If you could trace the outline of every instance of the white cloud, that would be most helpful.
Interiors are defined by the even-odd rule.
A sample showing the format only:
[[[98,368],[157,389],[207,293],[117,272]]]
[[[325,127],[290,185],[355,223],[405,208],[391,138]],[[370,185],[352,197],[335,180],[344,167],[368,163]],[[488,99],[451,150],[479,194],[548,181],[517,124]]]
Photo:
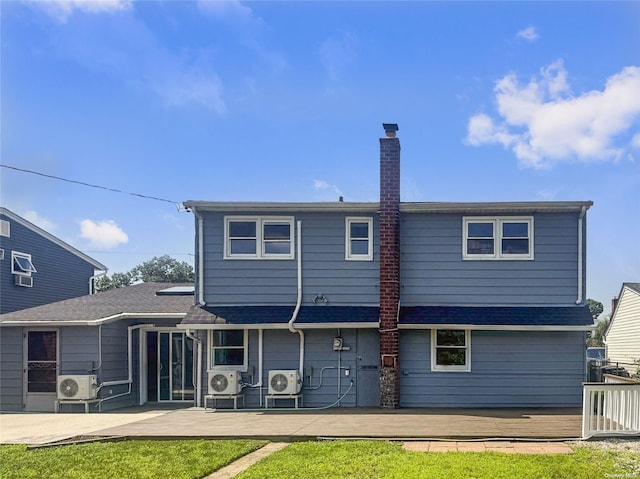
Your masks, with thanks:
[[[625,144],[624,136],[634,125],[640,114],[640,67],[630,66],[609,78],[602,91],[590,91],[577,96],[572,95],[568,81],[568,74],[560,60],[541,70],[539,78],[533,78],[526,84],[521,84],[515,74],[509,74],[497,82],[494,91],[500,118],[497,120],[484,113],[470,117],[466,141],[473,146],[498,143],[514,152],[521,166],[536,168],[548,168],[559,162],[566,161],[592,162],[597,161],[617,161],[631,144]]]
[[[638,133],[634,135],[631,141],[632,147],[636,149],[640,149],[640,133]]]
[[[233,19],[248,22],[261,21],[253,16],[253,12],[251,8],[243,4],[237,0],[198,0],[198,8],[203,12],[222,19]]]
[[[50,233],[56,229],[56,225],[52,222],[40,216],[37,212],[33,210],[29,210],[24,213],[23,216],[26,220],[41,228],[46,231]]]
[[[328,191],[333,192],[339,195],[342,195],[342,193],[338,187],[334,185],[332,185],[327,182],[323,180],[319,180],[315,179],[314,182],[314,187],[315,191],[321,192],[322,191]]]
[[[535,27],[531,26],[528,27],[517,32],[517,38],[521,38],[530,42],[533,42],[539,39],[539,35]]]
[[[94,14],[111,13],[128,10],[133,6],[130,0],[41,0],[32,4],[42,8],[48,14],[61,22],[66,22],[71,15],[76,11]]]
[[[89,240],[91,247],[108,249],[112,249],[120,245],[128,242],[128,235],[112,220],[108,220],[96,222],[89,219],[85,219],[80,222],[81,234],[82,238]]]

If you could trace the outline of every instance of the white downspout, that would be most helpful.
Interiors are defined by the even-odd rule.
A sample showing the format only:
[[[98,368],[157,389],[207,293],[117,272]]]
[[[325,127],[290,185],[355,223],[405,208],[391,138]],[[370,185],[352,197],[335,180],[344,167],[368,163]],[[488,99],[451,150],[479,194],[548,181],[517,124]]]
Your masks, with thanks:
[[[202,376],[202,341],[190,330],[185,331],[186,336],[192,339],[197,345],[196,376],[195,378],[196,382],[195,386],[196,390],[196,408],[201,406]]]
[[[200,305],[205,305],[206,303],[204,299],[204,240],[203,236],[204,230],[204,221],[201,215],[199,215],[196,209],[192,207],[194,214],[198,220],[198,301]]]
[[[302,222],[297,220],[297,300],[295,308],[291,318],[288,323],[289,330],[293,333],[298,333],[300,337],[300,346],[299,369],[300,377],[303,378],[304,368],[304,331],[295,328],[294,324],[296,320],[301,306],[302,298],[302,255],[301,232]]]
[[[586,213],[586,208],[587,207],[583,206],[580,214],[578,220],[578,287],[576,304],[581,304],[583,300],[583,235],[583,219]]]
[[[94,275],[89,278],[89,295],[92,295],[96,293],[95,288],[95,282],[93,281],[99,277],[104,276],[107,274],[108,270],[104,270],[104,271]]]

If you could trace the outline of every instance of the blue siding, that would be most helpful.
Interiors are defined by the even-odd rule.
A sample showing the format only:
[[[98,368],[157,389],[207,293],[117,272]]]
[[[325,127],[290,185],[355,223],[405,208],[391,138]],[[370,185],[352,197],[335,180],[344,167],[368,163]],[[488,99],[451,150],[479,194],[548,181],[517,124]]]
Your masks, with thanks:
[[[437,215],[417,214],[406,214],[402,216],[401,233],[401,270],[402,280],[401,298],[403,306],[430,305],[546,305],[573,304],[577,297],[577,269],[578,265],[577,214],[536,214],[534,220],[534,261],[462,260],[462,215],[448,214]]]
[[[23,410],[23,378],[22,374],[23,366],[23,337],[22,328],[12,328],[0,328],[0,412],[6,412],[10,411],[14,412]]]
[[[4,249],[4,260],[0,261],[0,287],[2,294],[0,305],[0,314],[81,296],[89,293],[89,281],[94,272],[94,267],[74,254],[22,225],[2,215],[3,220],[11,221],[11,232],[10,237],[0,237],[0,248]],[[33,287],[23,287],[15,285],[14,276],[11,272],[11,261],[12,251],[30,254],[37,273],[33,273]]]
[[[378,224],[374,217],[374,261],[345,261],[345,217],[355,215],[318,213],[306,213],[295,216],[295,221],[302,220],[303,303],[308,303],[318,294],[326,295],[332,305],[377,305],[379,300]],[[296,303],[297,287],[297,260],[223,260],[224,232],[224,215],[220,213],[205,213],[204,241],[205,299],[208,304],[243,305],[292,305]],[[252,212],[247,215],[260,216],[259,212]]]
[[[430,361],[430,331],[406,331],[401,333],[400,347],[401,393],[401,407],[579,407],[582,402],[582,382],[584,378],[584,353],[585,335],[581,332],[521,332],[471,331],[471,372],[432,372]]]

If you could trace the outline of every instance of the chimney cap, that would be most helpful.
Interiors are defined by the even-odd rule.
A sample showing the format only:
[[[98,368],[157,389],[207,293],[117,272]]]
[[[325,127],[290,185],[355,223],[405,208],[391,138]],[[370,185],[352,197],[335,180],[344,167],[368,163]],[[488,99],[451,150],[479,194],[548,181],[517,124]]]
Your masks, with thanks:
[[[383,123],[383,127],[385,131],[386,136],[390,138],[392,138],[396,136],[396,131],[400,130],[399,129],[398,125],[395,123]]]

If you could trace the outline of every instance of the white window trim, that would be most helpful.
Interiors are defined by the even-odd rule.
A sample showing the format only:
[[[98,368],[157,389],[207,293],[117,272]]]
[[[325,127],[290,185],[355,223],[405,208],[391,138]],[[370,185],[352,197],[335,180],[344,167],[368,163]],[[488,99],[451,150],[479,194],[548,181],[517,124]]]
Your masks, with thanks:
[[[238,371],[247,372],[248,368],[248,329],[243,329],[243,342],[244,356],[242,365],[216,365],[214,362],[214,351],[219,347],[214,346],[214,335],[213,337],[214,330],[208,330],[208,346],[207,369],[208,372],[217,371]],[[220,346],[219,348],[230,349],[235,348],[239,349],[239,346],[233,347]],[[225,331],[229,331],[229,329],[225,329]]]
[[[534,219],[532,216],[526,217],[513,217],[507,216],[505,217],[463,217],[463,231],[462,254],[464,260],[498,260],[502,261],[507,260],[534,260]],[[529,254],[502,254],[502,225],[505,223],[528,223]],[[467,254],[468,226],[469,223],[492,223],[494,230],[494,254],[490,255],[484,254]]]
[[[345,260],[352,261],[373,261],[373,218],[369,217],[346,217],[345,224]],[[368,250],[367,254],[352,254],[351,247],[350,227],[351,223],[368,223]]]
[[[431,341],[431,372],[471,372],[471,331],[465,328],[465,347],[466,351],[465,364],[464,366],[448,365],[436,365],[436,340],[437,336],[436,332],[439,330],[447,330],[451,328],[442,328],[438,329],[433,329],[430,331]]]
[[[15,264],[15,258],[17,257],[27,259],[33,269],[33,272],[37,272],[37,271],[31,260],[31,254],[23,253],[15,251],[12,251],[11,262],[11,270],[12,274],[15,274],[25,276],[32,276],[32,271],[25,272],[21,269],[16,271]]]
[[[264,216],[226,216],[224,219],[224,239],[223,258],[231,260],[245,260],[249,259],[268,260],[289,260],[295,258],[295,238],[294,217]],[[234,221],[256,222],[256,254],[231,254],[229,231],[229,224]],[[276,223],[289,224],[290,228],[290,250],[289,254],[268,254],[264,252],[265,246],[265,242],[263,237],[264,223]]]

